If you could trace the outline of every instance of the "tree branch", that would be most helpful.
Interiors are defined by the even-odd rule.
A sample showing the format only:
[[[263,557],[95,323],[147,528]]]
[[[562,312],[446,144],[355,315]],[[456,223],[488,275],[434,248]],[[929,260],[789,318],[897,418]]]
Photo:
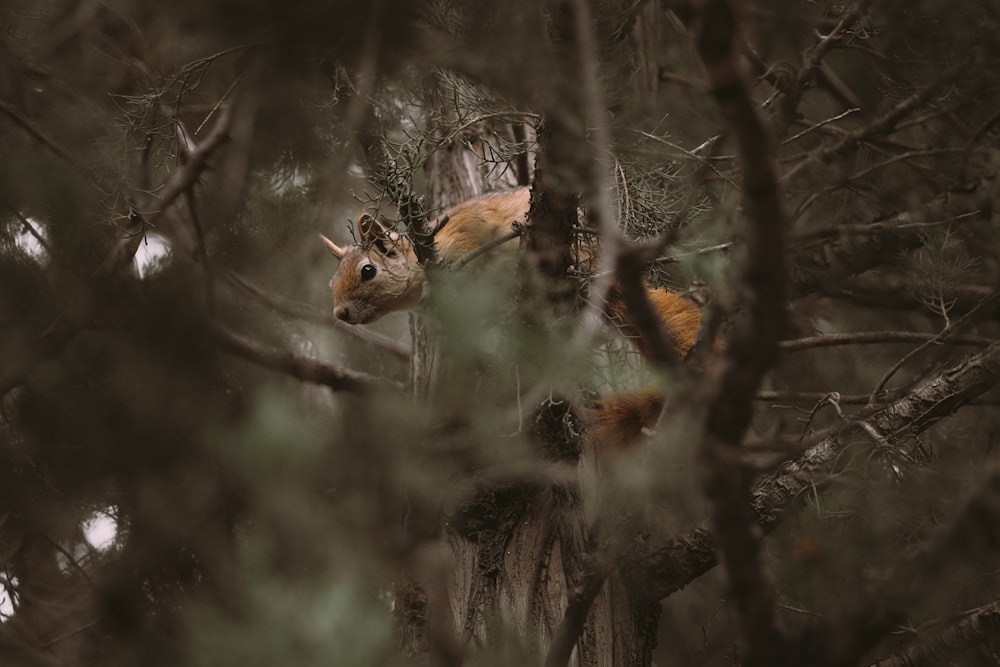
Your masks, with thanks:
[[[612,556],[599,547],[589,552],[584,561],[584,569],[574,588],[570,590],[563,618],[553,634],[552,643],[544,667],[562,667],[568,664],[574,648],[584,630],[587,616],[597,596],[600,592],[616,561]]]
[[[995,553],[1000,539],[1000,467],[994,465],[979,484],[976,491],[949,523],[915,548],[908,551],[885,573],[869,575],[869,589],[855,611],[837,623],[832,634],[839,639],[829,643],[827,652],[835,657],[831,664],[855,664],[905,619],[909,610],[927,595],[928,586],[913,586],[914,581],[927,581],[940,576],[957,550]],[[934,642],[925,646],[924,658],[936,650],[947,650],[947,643]],[[998,621],[993,611],[986,611],[979,620]]]
[[[953,659],[958,651],[1000,638],[1000,600],[996,600],[988,604],[968,611],[961,615],[961,619],[928,637],[925,632],[920,642],[897,653],[870,663],[869,667],[936,667]]]
[[[53,154],[81,172],[106,196],[109,194],[94,172],[86,167],[75,157],[50,138],[37,126],[24,116],[16,109],[0,99],[0,112],[7,116]]]
[[[820,492],[832,481],[831,469],[848,445],[841,438],[852,427],[859,427],[862,420],[887,440],[898,441],[917,436],[939,420],[952,414],[1000,382],[1000,344],[994,344],[982,352],[972,355],[924,380],[890,404],[850,419],[799,456],[755,483],[752,493],[753,503],[761,528],[767,533],[775,528],[783,513],[803,494]],[[717,561],[711,535],[703,528],[696,528],[655,547],[646,557],[649,576],[645,587],[659,599],[680,589],[716,565]]]
[[[662,368],[676,366],[680,360],[677,343],[661,321],[660,315],[654,308],[648,296],[643,280],[643,272],[648,260],[658,254],[660,243],[652,247],[621,247],[616,264],[616,278],[607,293],[608,311],[613,315],[611,319],[625,337],[635,344],[642,355],[652,363]],[[624,308],[624,313],[618,316],[618,301]]]
[[[822,401],[830,396],[830,392],[768,391],[758,391],[755,397],[756,401],[777,402],[813,402]],[[868,406],[871,398],[870,394],[837,394],[836,403],[840,405],[855,405]],[[975,399],[968,402],[967,405],[991,406],[1000,405],[1000,399]],[[879,406],[889,404],[889,400],[883,399],[876,402]]]
[[[334,391],[344,391],[356,393],[362,393],[379,385],[394,386],[394,384],[384,379],[358,372],[339,368],[317,360],[301,357],[284,350],[276,349],[242,336],[220,324],[216,323],[210,325],[210,334],[218,346],[225,351],[267,369],[279,372],[303,381],[325,386]]]
[[[774,590],[764,571],[757,518],[751,503],[751,476],[735,464],[751,419],[754,396],[764,374],[777,358],[779,338],[784,328],[787,283],[784,236],[787,220],[779,193],[774,143],[741,76],[737,37],[739,31],[737,13],[748,11],[742,4],[725,0],[710,0],[704,8],[696,47],[706,70],[713,96],[735,138],[741,166],[748,258],[743,272],[750,319],[730,339],[721,380],[707,410],[704,437],[698,451],[705,470],[704,489],[709,502],[712,527],[727,572],[733,600],[740,615],[743,639],[748,653],[745,665],[772,665],[791,664],[785,640],[777,624]]]
[[[779,111],[778,115],[777,130],[779,136],[784,136],[795,117],[803,95],[809,84],[816,78],[823,59],[840,39],[842,35],[854,25],[867,10],[872,0],[860,0],[852,9],[844,14],[836,26],[826,35],[821,37],[815,45],[803,55],[803,65],[790,85],[779,86],[784,93],[777,106]]]
[[[926,349],[946,339],[949,335],[971,319],[971,317],[983,307],[1000,297],[1000,289],[983,299],[975,306],[955,321],[947,326],[938,334],[915,348],[899,359],[883,376],[871,393],[870,404],[874,403],[883,391],[887,383],[898,370],[908,361]]]
[[[942,340],[942,334],[899,331],[876,331],[872,332],[839,333],[779,341],[780,350],[787,352],[826,347],[849,345],[862,345],[904,343],[913,342],[933,342],[939,344],[988,346],[1000,342],[995,339],[977,336],[948,336]]]
[[[937,93],[953,82],[955,78],[969,67],[969,59],[967,58],[948,69],[927,86],[900,102],[887,112],[869,124],[844,136],[841,140],[829,146],[807,154],[803,160],[784,174],[781,183],[788,183],[809,166],[816,162],[825,163],[862,142],[876,136],[891,132],[900,121],[912,112],[926,104]]]
[[[835,285],[847,278],[883,264],[886,257],[897,255],[921,246],[923,242],[923,228],[928,221],[955,220],[980,211],[979,203],[971,196],[946,193],[909,211],[902,212],[883,220],[878,220],[863,225],[870,228],[870,232],[862,235],[837,236],[836,243],[818,243],[796,248],[789,258],[789,271],[793,294],[798,297],[811,293],[830,285]]]
[[[270,294],[236,271],[214,267],[215,272],[229,284],[249,293],[263,303],[286,315],[331,326],[338,331],[386,352],[402,361],[408,361],[412,350],[398,341],[366,327],[347,324],[329,314],[315,312],[312,308],[296,304],[285,299]]]
[[[138,212],[130,218],[132,224],[107,257],[97,273],[102,276],[112,276],[119,275],[129,267],[144,235],[145,226],[154,224],[178,197],[194,185],[207,166],[208,159],[217,148],[228,139],[232,115],[232,107],[228,105],[222,107],[219,117],[212,129],[201,143],[191,147],[186,160],[171,175],[158,196],[158,208],[148,213]]]

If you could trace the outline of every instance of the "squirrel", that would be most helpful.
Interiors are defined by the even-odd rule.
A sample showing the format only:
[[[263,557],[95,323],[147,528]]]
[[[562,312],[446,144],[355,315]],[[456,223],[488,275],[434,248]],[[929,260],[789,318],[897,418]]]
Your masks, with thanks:
[[[341,247],[320,233],[324,247],[341,262],[330,283],[336,318],[351,324],[370,323],[391,312],[415,308],[420,299],[426,280],[424,269],[418,261],[412,240],[387,228],[372,216],[362,212],[356,222],[360,244]],[[470,252],[511,234],[515,224],[526,222],[530,203],[530,189],[523,188],[490,194],[462,202],[448,209],[436,219],[434,241],[443,263],[455,262]],[[666,399],[661,393],[647,390],[620,393],[598,399],[590,412],[589,421],[597,443],[623,445],[633,441],[647,428],[655,424]],[[646,295],[673,342],[680,357],[686,356],[694,344],[700,328],[701,314],[697,305],[679,294],[646,285]],[[631,320],[617,284],[612,284],[604,311],[620,332],[643,352],[637,327]],[[510,250],[498,249],[494,254],[501,260],[513,254]]]
[[[357,217],[356,224],[360,244],[341,248],[324,235],[320,236],[327,250],[341,262],[330,283],[334,304],[334,316],[348,324],[368,324],[389,313],[413,308],[420,300],[426,280],[423,266],[419,263],[412,241],[405,236],[388,229],[372,216],[363,212]],[[527,220],[530,190],[526,188],[491,194],[457,204],[437,218],[434,240],[439,256],[445,264],[455,261],[471,252],[510,233],[515,222]],[[499,251],[492,256],[503,259],[511,253]]]

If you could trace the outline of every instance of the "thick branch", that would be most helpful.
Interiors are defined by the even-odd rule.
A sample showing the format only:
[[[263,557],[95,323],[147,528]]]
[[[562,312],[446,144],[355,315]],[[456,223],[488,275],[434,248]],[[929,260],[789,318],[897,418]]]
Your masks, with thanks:
[[[939,420],[950,415],[1000,382],[1000,344],[995,344],[924,380],[892,403],[851,420],[772,474],[757,481],[752,492],[753,504],[762,527],[766,533],[776,526],[783,512],[802,495],[822,491],[832,480],[831,469],[848,445],[841,438],[848,428],[859,426],[862,420],[886,440],[901,441],[918,435]],[[653,595],[664,597],[685,586],[718,563],[710,535],[703,528],[697,528],[656,547],[648,558],[649,580],[646,584]]]
[[[532,187],[527,242],[528,258],[543,280],[546,300],[553,304],[566,304],[572,302],[575,287],[567,279],[567,272],[572,263],[572,249],[575,236],[574,229],[578,223],[578,197],[571,192],[564,176],[558,173],[559,165],[576,163],[578,156],[572,155],[581,141],[577,133],[562,122],[546,119],[537,130],[539,148],[536,154],[534,180]]]
[[[546,662],[546,667],[562,667],[568,664],[573,650],[584,630],[587,616],[611,571],[615,561],[604,549],[599,548],[585,558],[585,569],[575,587],[570,591],[563,619],[553,634],[552,643]]]
[[[960,620],[909,648],[872,663],[869,667],[935,667],[949,662],[960,652],[989,641],[996,641],[1000,636],[1000,599],[991,603],[965,613]]]
[[[709,404],[700,454],[705,464],[705,490],[711,505],[711,521],[718,548],[726,565],[732,597],[739,612],[748,665],[780,665],[792,659],[777,625],[774,590],[763,569],[757,519],[750,502],[751,478],[746,471],[734,464],[751,419],[754,396],[765,372],[777,358],[778,341],[784,327],[787,282],[783,236],[787,221],[779,193],[774,143],[741,76],[737,40],[738,26],[735,6],[726,0],[711,0],[705,7],[697,48],[705,66],[712,93],[734,137],[741,162],[747,233],[748,260],[744,272],[750,319],[730,340],[725,367],[717,393]]]
[[[831,392],[781,391],[759,391],[755,397],[756,401],[777,402],[809,402],[832,401]],[[835,402],[839,406],[850,405],[870,405],[870,394],[846,394],[836,393]],[[1000,399],[986,399],[970,400],[966,405],[992,406],[1000,405]],[[890,400],[884,398],[876,401],[880,405],[889,404]]]

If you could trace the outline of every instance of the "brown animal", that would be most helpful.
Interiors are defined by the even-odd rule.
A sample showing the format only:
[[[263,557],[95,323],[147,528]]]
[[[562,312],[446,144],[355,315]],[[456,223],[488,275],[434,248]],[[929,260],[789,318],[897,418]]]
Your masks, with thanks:
[[[370,323],[391,312],[410,309],[416,305],[422,295],[425,282],[424,269],[419,263],[412,243],[407,237],[386,229],[375,218],[363,213],[357,222],[360,244],[342,248],[323,235],[321,237],[328,251],[340,260],[340,266],[330,283],[334,304],[334,316],[350,324]],[[436,248],[444,265],[456,261],[468,253],[510,233],[514,222],[526,220],[529,203],[529,189],[521,189],[488,195],[461,203],[447,210],[438,220],[447,220],[435,237]],[[509,249],[499,249],[476,262],[495,262],[513,259]]]
[[[422,295],[426,279],[411,242],[407,237],[385,228],[372,217],[362,213],[358,220],[359,244],[342,248],[321,234],[324,245],[341,262],[330,283],[336,318],[352,324],[370,323],[391,312],[414,308]],[[435,243],[443,264],[457,261],[468,253],[510,233],[515,223],[525,223],[529,207],[529,188],[521,188],[468,200],[447,210],[438,219],[444,222],[435,237]],[[664,403],[663,395],[650,390],[617,394],[599,399],[592,412],[591,421],[597,442],[622,444],[632,441],[646,428],[654,424]],[[681,357],[685,356],[694,344],[700,325],[700,311],[691,301],[669,290],[646,287],[647,295],[663,326],[671,336]],[[637,343],[640,337],[617,288],[613,286],[604,310],[625,336]],[[510,261],[513,255],[513,246],[491,250],[489,262]]]

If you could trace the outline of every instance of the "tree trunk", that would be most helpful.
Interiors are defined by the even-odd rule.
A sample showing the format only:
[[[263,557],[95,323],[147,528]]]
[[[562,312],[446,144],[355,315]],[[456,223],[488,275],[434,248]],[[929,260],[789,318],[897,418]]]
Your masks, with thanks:
[[[547,655],[570,604],[581,617],[582,627],[569,622],[563,630],[572,646],[568,665],[638,666],[651,664],[660,609],[657,599],[645,599],[617,568],[597,575],[597,597],[579,602],[587,578],[594,581],[594,531],[583,503],[582,480],[594,479],[578,442],[568,442],[562,424],[566,411],[554,410],[540,419],[546,434],[538,434],[540,454],[565,473],[553,480],[502,484],[483,482],[444,521],[435,553],[443,552],[445,562],[431,567],[423,560],[414,567],[413,577],[396,588],[396,606],[404,650],[440,664],[460,665],[479,654],[508,662],[531,660]],[[425,163],[430,192],[425,210],[435,211],[501,186],[515,187],[514,170],[504,171],[510,181],[485,180],[488,173],[499,171],[481,163],[480,139],[491,130],[477,124],[451,145],[440,146]],[[431,376],[429,368],[445,361],[426,354],[414,367],[415,380]],[[425,327],[415,325],[415,349],[434,349]]]

